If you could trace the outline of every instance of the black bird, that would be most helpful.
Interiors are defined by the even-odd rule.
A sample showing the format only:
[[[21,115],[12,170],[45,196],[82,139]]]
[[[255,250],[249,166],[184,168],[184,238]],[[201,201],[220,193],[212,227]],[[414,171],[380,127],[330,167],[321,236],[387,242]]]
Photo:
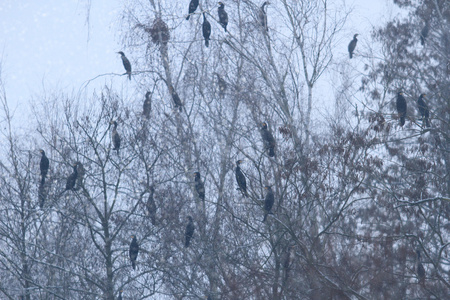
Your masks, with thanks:
[[[77,162],[77,174],[78,172],[76,186],[74,189],[77,190],[79,190],[81,187],[83,179],[85,174],[85,170],[83,164],[81,162]]]
[[[258,14],[260,25],[267,31],[268,31],[267,16],[265,9],[265,6],[271,3],[267,2],[269,1],[265,1],[260,8],[259,15]]]
[[[187,219],[188,219],[188,223],[186,227],[185,234],[185,247],[187,248],[190,244],[191,239],[195,230],[195,226],[193,222],[193,220],[191,216],[188,216]]]
[[[407,109],[407,104],[406,100],[403,95],[403,92],[398,92],[396,103],[397,112],[400,118],[400,126],[402,126],[405,124],[405,120]]]
[[[121,56],[121,60],[122,58],[123,65],[126,71],[126,75],[127,73],[128,75],[129,80],[131,80],[131,74],[132,70],[130,62],[122,51],[116,53],[119,53]]]
[[[269,186],[265,186],[265,188],[267,191],[267,193],[265,198],[264,209],[264,213],[265,211],[263,222],[266,220],[268,214],[270,213],[274,203],[274,195],[271,187]]]
[[[195,172],[194,174],[195,180],[195,189],[197,193],[199,198],[203,201],[205,200],[205,188],[200,176],[200,174],[199,172]]]
[[[192,13],[194,13],[197,8],[199,4],[199,0],[191,0],[189,6],[189,13],[187,17],[186,16],[186,20],[190,20],[189,19]]]
[[[148,119],[150,117],[151,107],[151,96],[150,98],[151,93],[149,92],[148,91],[145,95],[145,100],[143,104],[143,113],[144,117]]]
[[[44,150],[40,149],[40,153],[42,154],[40,162],[41,183],[42,185],[45,183],[45,179],[47,175],[49,168],[49,160],[46,155]]]
[[[121,290],[119,291],[119,295],[117,299],[118,300],[122,300],[122,294],[123,290]]]
[[[247,197],[249,196],[247,192],[246,179],[240,168],[240,164],[244,161],[241,160],[238,160],[236,163],[235,174],[236,180],[238,184],[239,188],[239,189],[243,194],[246,198]]]
[[[225,92],[227,88],[227,83],[218,73],[214,73],[217,77],[219,90],[219,94],[220,98],[223,98],[225,94]]]
[[[417,102],[418,104],[418,108],[422,118],[422,126],[430,127],[429,118],[429,108],[426,102],[425,101],[426,94],[421,94]]]
[[[271,157],[274,157],[275,155],[275,140],[272,134],[268,129],[267,127],[267,123],[263,122],[265,123],[262,123],[261,133],[264,143],[264,147],[269,151],[268,155]]]
[[[157,209],[156,204],[154,200],[154,188],[152,185],[150,188],[150,194],[147,200],[146,206],[148,214],[151,219],[152,226],[156,224],[156,213]]]
[[[136,236],[132,235],[132,240],[130,244],[129,250],[129,254],[133,270],[135,270],[136,266],[136,262],[139,251],[139,246],[137,241]]]
[[[427,20],[426,19],[424,27],[422,28],[420,36],[421,44],[423,46],[424,46],[426,38],[428,37],[429,31],[430,30],[429,21]]]
[[[113,146],[114,146],[113,150],[115,150],[119,151],[121,143],[121,139],[120,136],[117,131],[117,127],[118,125],[116,121],[112,121],[109,123],[113,125],[112,133],[111,137],[112,137]]]
[[[418,250],[416,250],[417,256],[417,274],[419,279],[419,283],[424,284],[425,278],[425,274],[426,276],[425,270],[421,262],[421,258],[420,251]]]
[[[206,16],[204,12],[203,13],[203,19],[202,30],[203,36],[205,40],[205,46],[208,47],[209,47],[209,43],[211,31],[211,26],[210,22],[206,19]]]
[[[225,32],[227,32],[228,18],[228,14],[225,12],[224,7],[225,6],[224,3],[220,2],[218,2],[219,7],[218,8],[219,23],[220,23],[223,28],[224,28]]]
[[[355,34],[352,41],[349,43],[348,48],[349,55],[350,59],[353,57],[353,53],[356,47],[358,39],[357,41],[357,38],[358,34]]]
[[[172,85],[169,85],[169,91],[171,94],[175,107],[176,108],[178,108],[181,113],[182,111],[182,107],[183,105],[180,98],[175,90]]]
[[[74,164],[73,165],[73,171],[68,177],[66,182],[66,186],[65,190],[74,190],[75,185],[77,180],[78,175],[78,171],[77,168],[78,164],[76,163]]]

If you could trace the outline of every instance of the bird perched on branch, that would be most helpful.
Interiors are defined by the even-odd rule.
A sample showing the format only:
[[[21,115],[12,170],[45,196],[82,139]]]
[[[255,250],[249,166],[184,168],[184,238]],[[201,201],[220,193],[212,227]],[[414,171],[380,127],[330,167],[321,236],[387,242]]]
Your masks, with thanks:
[[[398,115],[400,119],[400,126],[403,126],[405,123],[405,119],[407,111],[407,104],[406,100],[403,95],[403,92],[399,91],[397,95],[396,106]]]
[[[132,70],[130,62],[123,52],[122,51],[116,52],[121,55],[121,60],[122,58],[123,65],[126,71],[125,75],[126,74],[128,74],[129,81],[130,79],[131,81],[131,74]]]
[[[430,29],[430,25],[428,20],[426,20],[425,23],[424,27],[422,28],[420,36],[421,44],[423,46],[425,45],[425,41],[428,36]]]
[[[174,101],[175,108],[178,108],[181,113],[182,111],[182,107],[183,105],[179,96],[172,85],[169,84],[168,87],[172,97],[173,103]]]
[[[357,36],[360,34],[355,34],[352,41],[349,43],[348,48],[349,55],[350,59],[352,59],[354,50],[355,50],[357,43]]]
[[[187,219],[188,219],[188,223],[186,227],[185,234],[185,244],[184,244],[186,248],[189,247],[191,239],[192,239],[193,234],[195,230],[195,226],[193,222],[193,220],[191,216],[188,216]]]
[[[267,2],[269,1],[265,1],[260,8],[259,14],[258,16],[260,24],[264,30],[268,31],[267,16],[265,9],[265,6],[271,3]]]
[[[149,196],[147,200],[146,206],[148,214],[151,219],[152,226],[156,224],[156,213],[157,209],[156,204],[154,200],[154,188],[152,185],[150,188],[150,192]]]
[[[40,153],[42,154],[40,162],[40,168],[41,180],[41,184],[42,186],[45,182],[45,179],[48,173],[49,167],[49,160],[46,155],[44,150],[40,149]]]
[[[219,22],[224,29],[226,33],[227,31],[228,19],[228,15],[224,8],[224,6],[225,6],[223,2],[218,2],[219,7],[218,8],[218,12]]]
[[[211,25],[209,21],[206,18],[205,12],[203,12],[203,19],[202,30],[203,36],[205,40],[205,46],[208,47],[209,47],[209,43],[211,31]]]
[[[74,190],[75,185],[77,180],[78,174],[77,168],[78,164],[76,163],[74,164],[73,165],[73,171],[68,177],[66,182],[66,186],[65,190]]]
[[[263,222],[265,221],[269,213],[270,213],[274,203],[274,195],[271,187],[269,186],[265,186],[265,188],[267,191],[264,204],[264,213],[265,211]]]
[[[119,291],[119,295],[117,299],[118,300],[122,300],[122,294],[123,290],[121,290]]]
[[[121,139],[119,134],[117,131],[117,127],[118,125],[116,121],[112,121],[109,123],[113,125],[112,133],[111,134],[112,142],[114,147],[113,150],[115,150],[119,151],[121,143]]]
[[[243,194],[246,198],[247,197],[249,196],[247,192],[246,179],[240,168],[240,164],[244,161],[241,160],[238,160],[236,163],[235,174],[236,180],[238,184],[239,188],[239,189]]]
[[[417,102],[419,111],[421,115],[422,119],[422,126],[430,127],[429,118],[429,108],[426,102],[425,103],[426,94],[421,94]]]
[[[417,256],[417,274],[419,279],[419,283],[423,285],[425,281],[425,274],[426,276],[425,270],[422,264],[421,259],[421,255],[419,250],[416,250]]]
[[[225,94],[227,87],[227,83],[218,73],[214,73],[217,77],[218,82],[219,94],[220,98],[223,98]]]
[[[139,246],[135,235],[132,235],[132,240],[130,244],[129,250],[129,254],[133,270],[135,270],[136,266],[136,262],[139,251]]]
[[[191,0],[189,6],[189,13],[187,17],[186,16],[186,20],[190,20],[189,19],[191,15],[192,14],[193,14],[199,5],[199,0]]]
[[[263,140],[265,149],[268,150],[268,154],[270,157],[274,157],[275,155],[275,140],[271,132],[268,130],[267,123],[263,122],[265,123],[262,123],[261,133]]]
[[[151,96],[150,98],[151,93],[149,92],[148,91],[145,95],[145,99],[143,105],[143,113],[144,117],[148,119],[150,117],[151,107]]]
[[[194,175],[195,185],[195,189],[199,198],[203,201],[205,200],[205,188],[200,176],[200,174],[199,172],[195,172]]]

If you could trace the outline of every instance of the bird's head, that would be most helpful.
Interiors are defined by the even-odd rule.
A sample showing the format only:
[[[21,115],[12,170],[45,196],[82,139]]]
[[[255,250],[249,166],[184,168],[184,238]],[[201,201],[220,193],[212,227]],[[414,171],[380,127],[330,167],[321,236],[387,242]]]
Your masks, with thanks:
[[[137,237],[134,235],[129,236],[133,239],[135,239]]]
[[[267,123],[265,122],[262,123],[262,128],[265,129],[267,129]]]
[[[359,34],[354,34],[354,38],[356,39]]]
[[[40,149],[39,152],[44,155],[45,155],[45,151],[42,149]]]
[[[402,93],[404,92],[400,91],[399,90],[398,95],[402,96],[404,94]]]
[[[224,3],[223,3],[219,1],[218,4],[220,7],[224,7]]]
[[[125,56],[124,52],[120,51],[116,53],[120,54],[121,56]]]
[[[145,95],[146,98],[149,98],[151,93],[148,91],[147,92]]]
[[[117,122],[115,121],[110,121],[110,124],[113,125],[115,126],[113,127],[117,127]]]
[[[194,172],[193,174],[195,178],[200,178],[200,173],[198,172]]]
[[[264,187],[266,190],[271,190],[271,186],[267,185]]]
[[[243,161],[243,160],[239,160],[235,163],[238,165],[239,165],[244,162]]]
[[[421,95],[424,99],[427,95],[425,93],[422,93]]]
[[[194,221],[193,220],[191,216],[187,216],[187,220],[190,222]]]

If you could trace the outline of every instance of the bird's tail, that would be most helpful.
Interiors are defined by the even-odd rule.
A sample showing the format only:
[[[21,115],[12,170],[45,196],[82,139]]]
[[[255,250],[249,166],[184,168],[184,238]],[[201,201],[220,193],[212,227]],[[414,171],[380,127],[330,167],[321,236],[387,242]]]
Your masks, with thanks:
[[[269,155],[270,157],[274,157],[275,155],[275,151],[273,147],[269,148]]]
[[[401,116],[400,119],[400,126],[403,126],[405,123],[405,116]]]
[[[350,59],[352,59],[353,55],[352,51],[351,53],[350,51],[349,54]]]
[[[430,123],[428,118],[425,118],[424,121],[426,127],[430,127]]]
[[[187,239],[185,241],[185,248],[189,247],[190,241],[191,240]]]
[[[40,187],[39,185],[38,195],[39,205],[41,209],[43,208],[45,201],[45,194],[44,185],[41,181]]]
[[[131,80],[131,72],[129,72],[128,75],[128,79]]]
[[[209,47],[209,39],[205,39],[205,46],[208,47]]]
[[[135,261],[131,261],[133,270],[135,270],[136,266]]]
[[[263,218],[262,222],[265,222],[267,218],[268,214],[268,212],[265,212],[264,218]]]
[[[186,20],[189,20],[190,16],[190,14],[188,14],[188,17],[187,15]]]
[[[423,36],[421,35],[420,37],[421,41],[421,45],[424,46],[425,42],[425,40]]]

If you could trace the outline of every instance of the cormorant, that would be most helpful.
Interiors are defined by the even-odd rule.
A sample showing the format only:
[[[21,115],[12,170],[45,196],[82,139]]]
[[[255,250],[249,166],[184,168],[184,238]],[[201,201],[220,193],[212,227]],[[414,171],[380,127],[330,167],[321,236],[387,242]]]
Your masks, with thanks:
[[[169,85],[169,92],[170,92],[175,105],[175,108],[178,108],[181,113],[182,111],[182,107],[183,105],[180,98],[175,90],[172,85]]]
[[[419,279],[419,283],[424,284],[425,278],[425,274],[426,276],[425,270],[421,262],[421,258],[420,251],[418,250],[416,250],[417,256],[417,274]]]
[[[83,179],[85,174],[85,170],[83,164],[81,162],[77,162],[77,174],[78,172],[76,186],[75,190],[79,190],[81,187]]]
[[[352,41],[349,43],[348,48],[349,55],[350,59],[353,57],[353,53],[356,47],[358,39],[357,41],[357,38],[358,34],[355,34]]]
[[[143,104],[143,113],[144,117],[148,119],[150,117],[151,107],[151,96],[150,98],[151,93],[149,92],[148,91],[145,95],[145,100]]]
[[[229,15],[225,12],[224,7],[225,6],[224,3],[220,2],[218,2],[219,7],[218,8],[219,23],[220,23],[223,28],[224,28],[225,32],[227,32],[228,16]]]
[[[112,137],[113,146],[114,146],[113,150],[115,150],[119,151],[121,142],[121,140],[120,136],[117,131],[117,127],[118,125],[116,121],[111,121],[110,124],[113,124],[112,134],[111,138]]]
[[[74,164],[73,165],[73,171],[68,177],[66,183],[66,189],[64,190],[74,190],[75,184],[77,180],[78,174],[77,168],[78,164],[76,163]]]
[[[422,118],[422,126],[430,127],[429,118],[429,108],[426,102],[425,101],[426,94],[421,94],[417,102],[418,104],[418,108]]]
[[[265,211],[263,222],[266,220],[268,214],[270,213],[274,203],[274,195],[271,187],[269,186],[265,186],[265,188],[267,191],[267,193],[265,198],[264,209],[264,213]]]
[[[259,21],[261,26],[267,31],[268,31],[267,16],[265,9],[265,6],[271,3],[267,2],[269,1],[265,1],[262,5],[259,12]]]
[[[136,262],[139,251],[139,246],[137,241],[136,236],[132,235],[132,240],[130,244],[129,250],[129,254],[133,270],[135,270],[136,266]]]
[[[227,88],[227,83],[218,73],[214,73],[217,77],[219,90],[219,94],[220,98],[223,98],[225,94],[225,92]]]
[[[186,20],[190,20],[189,19],[192,13],[194,13],[197,8],[199,4],[199,0],[191,0],[189,6],[189,13],[187,17],[186,16]]]
[[[240,168],[240,164],[244,161],[240,160],[238,160],[236,163],[235,174],[236,180],[238,184],[239,188],[239,189],[243,194],[246,198],[247,197],[249,196],[247,192],[246,181],[246,179]]]
[[[397,111],[400,118],[400,126],[402,126],[405,124],[405,120],[407,109],[407,104],[406,100],[403,95],[403,92],[398,92],[396,103]]]
[[[428,37],[429,31],[430,30],[429,21],[427,20],[426,19],[424,27],[422,28],[420,38],[422,47],[423,46],[424,46],[426,38]]]
[[[195,178],[195,188],[199,198],[203,201],[205,200],[205,190],[204,185],[200,177],[200,173],[199,172],[195,172],[194,174]]]
[[[205,12],[203,12],[203,21],[202,28],[203,36],[205,40],[205,46],[208,47],[209,47],[209,43],[211,31],[211,25],[209,21],[206,18]]]
[[[150,188],[150,194],[147,200],[146,206],[148,214],[151,219],[152,226],[156,224],[156,214],[157,208],[154,199],[154,188],[152,185]]]
[[[129,80],[131,80],[131,74],[132,70],[130,62],[122,51],[120,51],[116,53],[119,53],[121,56],[121,60],[122,58],[123,65],[126,71],[126,75],[127,73],[128,75]]]
[[[42,185],[45,183],[45,179],[49,169],[49,160],[46,155],[44,150],[40,149],[40,153],[42,154],[40,162],[41,183]]]
[[[123,290],[120,290],[119,293],[118,299],[116,300],[122,300],[122,294]]]
[[[266,149],[270,152],[267,154],[271,157],[274,157],[275,155],[275,140],[272,134],[268,129],[267,127],[267,123],[263,122],[262,125],[261,132],[264,143],[265,149]]]
[[[193,222],[193,220],[191,216],[188,216],[187,219],[188,219],[188,223],[186,227],[185,234],[185,247],[188,247],[190,243],[190,241],[192,237],[195,230],[195,226]]]

